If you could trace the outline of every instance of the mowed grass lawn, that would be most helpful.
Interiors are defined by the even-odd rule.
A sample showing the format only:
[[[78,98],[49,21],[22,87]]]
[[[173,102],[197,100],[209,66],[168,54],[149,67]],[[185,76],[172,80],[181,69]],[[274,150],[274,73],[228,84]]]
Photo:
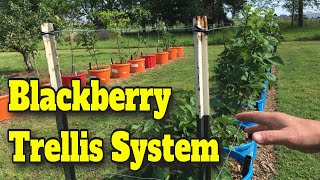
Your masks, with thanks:
[[[320,120],[320,74],[319,76],[320,68],[320,41],[316,41],[314,42],[295,42],[285,43],[280,47],[279,52],[280,56],[284,59],[285,64],[286,65],[278,68],[279,72],[278,73],[279,78],[278,85],[278,99],[279,111],[287,113],[303,118],[315,119]],[[285,180],[290,179],[320,179],[320,154],[306,154],[295,151],[279,146],[278,145],[277,150],[278,173],[276,178]]]
[[[320,119],[320,83],[318,83],[317,73],[320,69],[320,42],[287,42],[282,44],[279,49],[279,53],[284,59],[286,66],[279,68],[279,93],[278,98],[280,111],[306,118]],[[24,164],[12,164],[11,157],[13,150],[13,145],[7,142],[7,129],[31,129],[34,137],[57,137],[57,133],[54,114],[43,113],[39,113],[28,114],[24,113],[20,118],[8,124],[0,125],[0,179],[63,179],[63,170],[61,164],[55,164],[43,163],[38,165]],[[93,165],[76,165],[76,170],[77,178],[82,179],[102,179],[113,173],[121,171],[110,160],[109,152],[110,148],[110,136],[113,131],[118,128],[122,128],[131,123],[136,122],[142,119],[150,119],[151,113],[138,114],[136,113],[118,113],[106,112],[104,113],[91,113],[69,114],[69,127],[73,129],[88,129],[91,137],[96,136],[103,138],[105,140],[106,154],[105,162]],[[120,86],[169,86],[173,87],[173,96],[177,96],[186,90],[193,90],[194,86],[193,53],[193,47],[186,47],[186,58],[150,71],[130,79],[121,82]],[[320,167],[319,155],[307,155],[281,147],[277,147],[278,173],[275,179],[319,179]],[[24,67],[16,53],[0,53],[0,73],[21,71]],[[83,50],[77,50],[75,54],[76,58],[76,67],[80,70],[86,70],[87,64],[91,61],[88,53]],[[62,72],[71,70],[70,59],[70,51],[60,49],[59,54]],[[223,46],[209,46],[210,66],[211,72],[218,54],[223,50]],[[110,58],[116,55],[111,53],[117,51],[113,49],[105,50],[101,49],[98,56],[100,62],[107,64]],[[46,64],[43,52],[40,53],[38,63],[39,69],[46,72]],[[142,50],[147,53],[155,52],[156,48]]]

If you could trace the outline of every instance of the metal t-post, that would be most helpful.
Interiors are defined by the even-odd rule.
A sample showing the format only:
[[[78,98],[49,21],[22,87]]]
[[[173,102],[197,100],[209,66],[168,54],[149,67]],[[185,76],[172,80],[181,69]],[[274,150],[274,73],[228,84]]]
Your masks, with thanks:
[[[197,112],[197,123],[198,139],[205,139],[209,140],[210,136],[210,109],[209,86],[208,49],[208,37],[207,33],[208,29],[207,16],[197,16],[193,21],[193,25],[195,29],[194,36],[194,57],[195,79]],[[200,180],[211,180],[211,168],[210,164],[200,165],[199,170],[200,170],[199,177]]]
[[[54,31],[53,24],[51,23],[45,23],[41,25],[41,29],[43,33],[42,35],[45,48],[47,62],[50,79],[51,86],[57,91],[61,86],[62,88],[62,82],[61,77],[60,68],[57,56],[55,41],[55,37],[53,31]],[[67,115],[66,113],[59,110],[57,110],[56,113],[56,122],[60,140],[61,140],[60,131],[63,130],[68,130],[68,126]],[[66,180],[72,180],[76,179],[74,165],[71,163],[64,163],[63,165],[64,169],[65,177]]]

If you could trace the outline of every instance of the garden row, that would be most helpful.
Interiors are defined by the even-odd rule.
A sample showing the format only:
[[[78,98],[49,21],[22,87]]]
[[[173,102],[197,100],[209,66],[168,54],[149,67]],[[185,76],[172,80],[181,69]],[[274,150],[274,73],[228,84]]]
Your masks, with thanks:
[[[110,85],[110,78],[129,78],[131,75],[131,73],[143,73],[146,69],[150,69],[155,67],[158,65],[162,65],[166,64],[170,61],[174,61],[180,58],[184,58],[184,47],[174,47],[162,52],[158,52],[151,54],[147,55],[143,55],[142,52],[140,57],[133,58],[133,55],[129,60],[118,63],[114,63],[109,66],[100,66],[92,67],[90,62],[88,72],[90,78],[96,78],[100,80],[100,84],[106,85]],[[62,82],[64,87],[70,87],[72,79],[81,79],[82,86],[86,86],[86,73],[79,73],[81,74],[62,75]]]
[[[252,139],[252,134],[249,134],[248,137],[249,142],[242,144],[239,146],[235,146],[231,148],[227,147],[224,147],[225,152],[232,158],[236,160],[241,163],[242,167],[242,169],[241,173],[243,178],[241,179],[246,180],[250,180],[253,176],[254,171],[253,166],[253,164],[257,156],[258,151],[257,147],[258,147],[257,143],[253,140]],[[266,88],[262,90],[264,91],[261,95],[261,99],[256,101],[256,109],[261,112],[265,111],[265,107],[267,96],[267,88]],[[234,121],[239,124],[242,131],[243,130],[250,127],[258,125],[255,123],[242,122],[238,120]],[[263,83],[267,86],[268,86],[268,80]],[[271,73],[269,68],[267,72]]]
[[[184,57],[184,47],[173,47],[161,52],[154,53],[149,55],[142,55],[142,52],[140,57],[134,59],[132,58],[122,63],[115,63],[108,66],[98,66],[94,68],[90,66],[87,71],[91,79],[99,79],[101,85],[110,85],[110,78],[129,78],[131,75],[131,73],[143,73],[147,69],[155,68],[158,65],[162,65],[166,64],[170,61],[174,61],[180,59]],[[62,83],[64,87],[71,87],[72,81],[74,79],[80,79],[83,87],[87,85],[87,73],[71,73],[62,75]],[[8,92],[0,94],[0,121],[12,118],[14,114],[8,112],[8,108],[9,98]],[[40,86],[45,87],[51,86],[48,77],[44,79],[40,79]],[[0,82],[1,86],[5,86],[7,85],[5,77],[1,77]],[[6,89],[5,87],[1,87],[0,90]]]
[[[218,97],[215,106],[215,112],[214,117],[220,119],[222,126],[227,126],[232,124],[231,122],[234,115],[242,112],[255,110],[264,111],[267,89],[275,84],[276,80],[276,76],[271,71],[272,65],[283,65],[282,59],[275,54],[282,38],[279,26],[274,16],[274,10],[255,10],[248,6],[242,13],[243,18],[242,23],[243,27],[240,28],[235,37],[226,47],[217,60],[218,65],[215,71],[215,77],[218,87]],[[228,134],[224,134],[225,142],[223,143],[228,156],[232,157],[242,164],[242,170],[241,174],[243,179],[250,179],[253,175],[253,169],[252,162],[256,159],[257,149],[257,144],[252,139],[252,134],[245,134],[242,130],[238,134],[239,129],[243,130],[248,127],[255,126],[255,123],[246,123],[236,120],[239,128],[229,130],[237,136],[233,136]],[[235,143],[231,143],[234,138]]]
[[[253,123],[242,123],[234,119],[234,115],[242,112],[258,110],[263,112],[266,99],[267,89],[275,84],[276,76],[269,71],[273,65],[279,65],[283,64],[281,58],[275,54],[281,38],[280,29],[275,19],[273,10],[261,10],[252,8],[252,6],[246,6],[242,14],[241,26],[232,40],[225,45],[225,50],[219,55],[212,80],[212,87],[216,87],[214,93],[216,96],[211,99],[212,111],[210,121],[210,138],[215,138],[224,149],[226,153],[220,153],[220,162],[231,157],[237,160],[242,166],[242,177],[237,178],[251,179],[253,172],[252,162],[255,160],[257,152],[257,144],[252,140],[251,135],[246,134],[240,129],[256,125]],[[196,101],[194,97],[194,92],[186,92],[186,94],[181,93],[175,100],[173,109],[168,117],[161,123],[156,123],[150,120],[145,121],[130,126],[129,129],[140,137],[150,137],[159,138],[166,133],[170,133],[175,139],[186,138],[197,138],[197,133],[196,106]],[[187,167],[182,167],[178,165],[173,167],[157,167],[151,164],[147,164],[144,172],[141,172],[141,176],[153,174],[153,178],[166,179],[164,178],[187,179],[199,179],[200,170],[198,165],[191,165]],[[225,167],[226,163],[221,163],[224,165],[211,166],[211,177],[218,179],[230,179],[231,174],[229,168]]]

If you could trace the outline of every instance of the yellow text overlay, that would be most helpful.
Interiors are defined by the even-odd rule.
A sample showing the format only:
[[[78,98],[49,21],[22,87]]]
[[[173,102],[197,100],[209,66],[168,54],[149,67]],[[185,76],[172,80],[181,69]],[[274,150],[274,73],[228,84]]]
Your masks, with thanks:
[[[55,163],[57,162],[70,163],[68,162],[77,163],[97,163],[102,161],[104,156],[103,149],[103,140],[98,138],[88,139],[88,131],[84,130],[78,131],[79,130],[61,131],[60,133],[61,137],[61,141],[55,138],[51,138],[46,140],[43,138],[31,138],[31,130],[8,130],[8,141],[14,143],[14,152],[12,158],[12,162],[17,163],[22,163],[27,162],[26,157],[25,149],[27,144],[29,144],[30,152],[29,158],[29,162],[34,163],[38,163],[43,161],[43,156],[49,162]]]
[[[218,144],[216,140],[212,139],[208,141],[204,139],[201,140],[197,139],[185,140],[187,139],[172,140],[170,134],[165,134],[162,140],[158,139],[131,139],[129,132],[125,131],[115,131],[112,135],[111,139],[111,143],[114,150],[111,153],[111,159],[113,162],[120,163],[128,162],[133,156],[133,161],[130,161],[130,170],[136,171],[140,169],[144,161],[155,163],[162,162],[171,163],[175,162],[186,163],[210,163],[219,162],[218,148]]]
[[[101,111],[105,111],[109,108],[117,112],[122,111],[133,112],[137,111],[144,112],[153,112],[154,119],[159,120],[163,119],[166,113],[171,95],[172,95],[172,88],[166,88],[154,87],[148,88],[142,87],[130,88],[132,87],[123,88],[117,87],[109,90],[104,87],[100,87],[99,80],[90,80],[90,87],[81,88],[81,84],[80,80],[72,80],[72,88],[60,88],[56,93],[54,89],[48,87],[39,89],[39,80],[30,80],[30,81],[19,79],[11,79],[9,82],[10,97],[9,108],[9,112],[34,111],[54,112],[58,109],[65,112],[72,111],[76,112],[81,111],[90,112]],[[151,108],[150,98],[154,99],[156,103],[155,107]],[[134,103],[137,101],[138,99],[138,103]]]

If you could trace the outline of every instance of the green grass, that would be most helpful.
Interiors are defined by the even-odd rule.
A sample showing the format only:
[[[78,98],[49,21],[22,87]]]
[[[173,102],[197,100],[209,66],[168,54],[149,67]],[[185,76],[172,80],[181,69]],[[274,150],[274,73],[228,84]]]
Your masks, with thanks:
[[[295,42],[285,43],[281,47],[280,45],[279,54],[284,60],[286,66],[279,67],[278,77],[279,75],[278,90],[279,111],[283,112],[303,118],[316,119],[320,120],[320,85],[319,81],[320,59],[320,41],[314,42]],[[320,179],[320,154],[306,154],[291,150],[284,147],[277,147],[277,153],[278,173],[275,179]]]
[[[224,29],[211,31],[209,35],[208,44],[211,45],[224,44],[230,37],[235,35],[237,28],[233,28],[229,29]],[[149,48],[157,48],[162,49],[162,38],[161,31],[158,35],[158,32],[141,32],[140,37],[145,40],[146,40],[146,44],[141,44],[140,42],[140,47]],[[193,34],[190,30],[188,31],[183,31],[171,32],[177,40],[176,44],[183,46],[193,46],[193,40],[192,38]],[[123,33],[122,37],[125,47],[137,48],[139,46],[138,35],[137,31],[132,33]],[[99,40],[96,45],[100,49],[115,49],[118,47],[116,38],[110,35],[110,39],[103,40]],[[63,41],[58,44],[57,49],[63,50],[70,49],[69,43]],[[67,33],[62,33],[61,35],[66,37]],[[77,49],[81,48],[83,49],[84,47],[78,45]],[[76,47],[76,42],[72,45]],[[42,44],[39,45],[42,47]]]
[[[286,21],[281,21],[283,22],[279,24],[283,26],[283,28],[282,29],[285,41],[309,41],[313,40],[318,41],[320,40],[320,30],[319,32],[320,26],[320,20],[316,20],[312,21],[307,21],[305,22],[305,26],[302,28],[301,28],[296,25],[293,26],[295,27],[291,27],[290,22]]]
[[[24,116],[13,122],[5,125],[0,125],[0,179],[63,179],[63,170],[61,165],[55,164],[43,163],[40,165],[19,165],[11,163],[11,157],[13,150],[13,145],[7,142],[7,129],[31,129],[34,137],[42,137],[46,138],[53,137],[57,137],[57,134],[54,114],[41,113],[40,115],[36,113],[29,115],[25,112]],[[193,51],[193,47],[186,47],[186,58],[150,71],[125,81],[117,85],[128,86],[169,86],[173,88],[173,96],[177,96],[187,90],[193,90],[194,86]],[[74,113],[69,114],[69,128],[76,129],[81,129],[85,128],[89,130],[91,137],[96,136],[103,138],[106,148],[105,152],[109,152],[110,148],[110,135],[115,129],[122,128],[131,123],[136,122],[142,119],[151,119],[151,113],[118,113],[107,112],[103,113],[82,113],[78,114]],[[116,165],[110,162],[110,158],[109,153],[106,153],[106,161],[100,164],[90,165],[76,165],[76,173],[78,179],[102,179],[108,176],[110,172],[117,172],[121,170],[116,169]],[[2,65],[1,69],[6,69],[12,71],[18,71],[23,70],[23,66],[19,66],[19,61],[12,61],[11,58],[18,56],[14,53],[1,53],[0,61]],[[222,51],[223,46],[214,46],[210,48],[210,68],[214,68],[214,59],[216,59],[218,53]],[[77,54],[81,60],[76,67],[85,69],[90,55],[80,50]],[[68,51],[59,51],[60,59],[70,56]],[[44,59],[38,63],[40,69],[45,69],[46,65]],[[62,59],[61,64],[62,69],[66,69],[66,65]],[[145,51],[152,51],[155,49],[149,49]],[[107,55],[101,54],[102,57]],[[105,51],[112,52],[108,50]]]

